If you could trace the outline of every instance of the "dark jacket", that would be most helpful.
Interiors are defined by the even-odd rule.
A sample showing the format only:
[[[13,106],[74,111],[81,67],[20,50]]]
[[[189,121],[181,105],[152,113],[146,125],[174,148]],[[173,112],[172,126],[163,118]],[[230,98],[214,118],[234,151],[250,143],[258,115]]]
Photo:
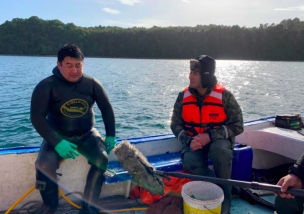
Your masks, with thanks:
[[[289,174],[293,174],[300,178],[303,184],[304,184],[304,154],[303,154],[294,165],[290,168],[289,173]]]
[[[241,134],[243,131],[243,120],[241,108],[235,99],[233,95],[229,90],[225,89],[222,94],[222,100],[224,109],[227,116],[227,125],[221,126],[217,129],[213,129],[208,131],[211,142],[220,139],[230,139],[233,145],[235,140],[235,136]],[[175,103],[171,120],[171,129],[174,134],[182,144],[182,153],[190,149],[189,146],[192,138],[187,133],[184,129],[184,122],[182,117],[183,101],[184,91],[179,93],[179,94]],[[200,96],[196,90],[189,88],[190,93],[196,97],[199,102],[203,102],[206,95],[210,94],[212,90],[217,83],[217,79],[215,77],[213,83],[209,88],[204,96]]]

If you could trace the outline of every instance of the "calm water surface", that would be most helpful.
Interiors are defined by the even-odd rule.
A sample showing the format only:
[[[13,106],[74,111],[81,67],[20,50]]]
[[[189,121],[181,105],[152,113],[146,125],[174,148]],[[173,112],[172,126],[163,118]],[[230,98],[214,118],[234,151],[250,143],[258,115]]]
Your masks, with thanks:
[[[171,133],[170,122],[173,106],[179,91],[183,90],[188,84],[189,60],[155,60],[133,59],[117,59],[85,58],[84,72],[97,78],[103,85],[113,105],[116,117],[117,137],[122,138]],[[304,71],[304,62],[233,61],[229,60],[218,60],[216,74],[220,83],[232,91],[242,108],[245,120],[256,119],[260,117],[272,115],[279,113],[303,113],[304,94],[303,89],[304,84],[302,75]],[[0,147],[8,147],[26,145],[37,145],[41,144],[41,138],[34,129],[30,121],[30,101],[33,90],[37,83],[51,74],[52,69],[56,64],[56,57],[28,57],[0,56]],[[104,137],[104,127],[100,112],[95,104],[94,108],[96,115],[96,127]]]

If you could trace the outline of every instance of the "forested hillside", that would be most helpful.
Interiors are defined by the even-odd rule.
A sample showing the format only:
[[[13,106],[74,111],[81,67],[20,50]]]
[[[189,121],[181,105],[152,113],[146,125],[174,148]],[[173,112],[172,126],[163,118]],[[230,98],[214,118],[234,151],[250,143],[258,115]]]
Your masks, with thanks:
[[[73,23],[65,24],[58,20],[43,20],[35,16],[28,19],[15,18],[0,25],[0,54],[5,55],[56,55],[59,48],[66,43],[74,43],[80,46],[86,56],[105,57],[151,58],[167,58],[171,59],[190,58],[202,54],[207,54],[219,59],[240,59],[263,60],[304,60],[304,21],[300,21],[299,18],[284,20],[279,24],[262,24],[258,27],[250,28],[237,26],[209,25],[198,25],[195,27],[164,27],[140,28],[136,27],[132,28],[108,27],[101,26],[85,28],[74,25]]]

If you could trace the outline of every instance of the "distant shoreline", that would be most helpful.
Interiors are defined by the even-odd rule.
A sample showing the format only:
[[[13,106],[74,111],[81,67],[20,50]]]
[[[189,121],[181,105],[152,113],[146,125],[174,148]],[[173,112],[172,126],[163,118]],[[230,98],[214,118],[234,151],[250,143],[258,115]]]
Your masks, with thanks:
[[[129,59],[148,60],[189,60],[190,58],[152,58],[138,58],[120,57],[109,57],[91,56],[85,56],[85,58],[91,58],[110,59]],[[217,60],[224,60],[247,61],[258,61],[281,62],[304,62],[304,60],[300,61],[302,60],[260,60],[250,59],[246,59],[222,58],[214,58]],[[25,57],[57,57],[57,55],[12,55],[0,54],[0,56],[8,56]]]
[[[298,18],[282,20],[279,24],[262,24],[258,27],[251,28],[235,25],[231,26],[217,25],[212,24],[208,25],[198,25],[194,27],[157,27],[149,29],[141,28],[132,28],[126,29],[114,27],[105,27],[101,26],[88,28],[77,26],[71,23],[65,24],[59,20],[43,20],[36,16],[33,16],[27,19],[16,18],[11,21],[6,22],[0,26],[0,54],[4,55],[19,56],[28,56],[53,57],[64,44],[73,43],[79,46],[84,53],[86,57],[95,58],[116,59],[141,59],[164,60],[188,60],[202,54],[209,55],[219,60],[273,61],[292,62],[304,62],[304,42],[302,34],[304,22]]]

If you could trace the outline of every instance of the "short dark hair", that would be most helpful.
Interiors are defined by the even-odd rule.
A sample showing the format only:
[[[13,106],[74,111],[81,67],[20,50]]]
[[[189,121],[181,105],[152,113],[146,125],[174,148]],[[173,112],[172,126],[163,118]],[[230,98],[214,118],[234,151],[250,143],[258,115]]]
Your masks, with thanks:
[[[57,56],[60,63],[60,65],[66,56],[67,58],[67,56],[81,60],[85,59],[84,58],[84,56],[80,49],[77,45],[73,44],[66,44],[59,50]]]

